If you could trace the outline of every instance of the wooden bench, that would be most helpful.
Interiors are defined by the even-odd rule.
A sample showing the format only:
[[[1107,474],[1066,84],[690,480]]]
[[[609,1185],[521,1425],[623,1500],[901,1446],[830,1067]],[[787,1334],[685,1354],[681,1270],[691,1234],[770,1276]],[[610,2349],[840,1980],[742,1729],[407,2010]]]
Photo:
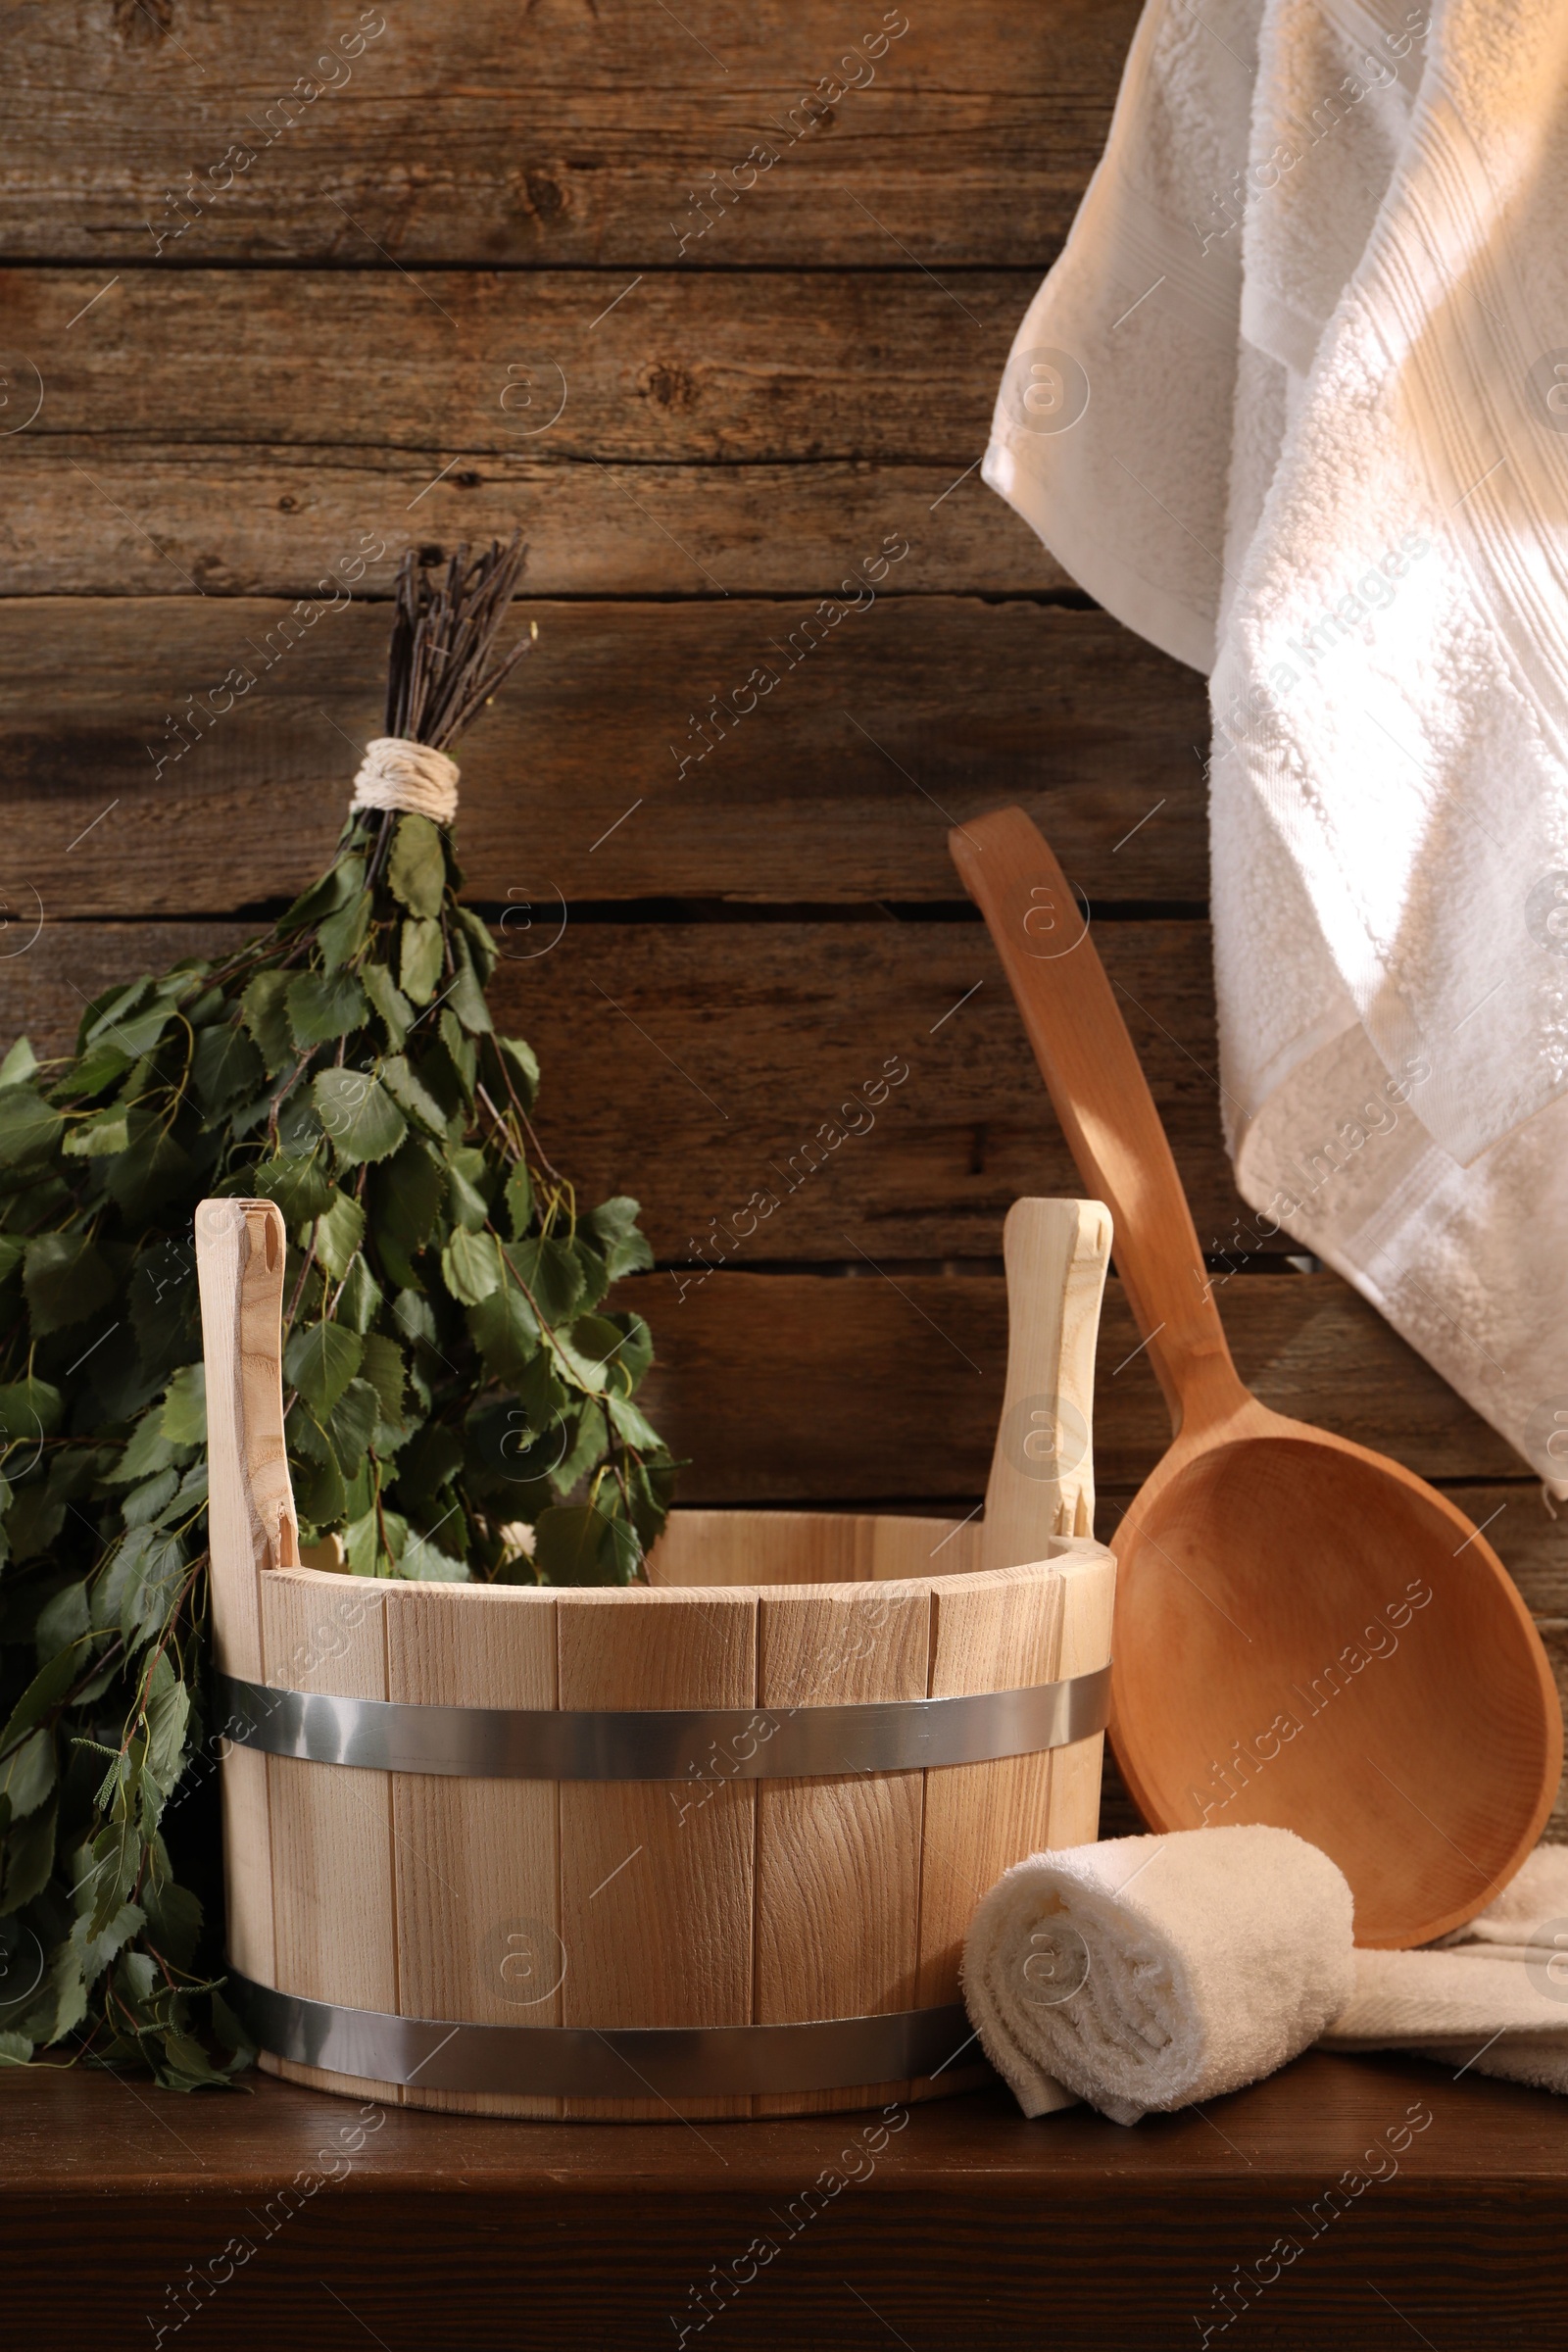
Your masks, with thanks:
[[[818,2352],[1138,2352],[1209,2342],[1285,2352],[1511,2351],[1568,2344],[1561,2231],[1568,2203],[1568,2102],[1409,2058],[1313,2055],[1234,2098],[1125,2130],[1079,2109],[1031,2125],[1001,2087],[911,2111],[723,2125],[541,2126],[368,2107],[260,2079],[245,2092],[183,2097],[82,2070],[40,2069],[0,2082],[0,2188],[8,2221],[4,2296],[7,2340],[34,2351],[164,2344],[346,2352],[355,2346],[583,2347],[592,2352],[685,2344]]]

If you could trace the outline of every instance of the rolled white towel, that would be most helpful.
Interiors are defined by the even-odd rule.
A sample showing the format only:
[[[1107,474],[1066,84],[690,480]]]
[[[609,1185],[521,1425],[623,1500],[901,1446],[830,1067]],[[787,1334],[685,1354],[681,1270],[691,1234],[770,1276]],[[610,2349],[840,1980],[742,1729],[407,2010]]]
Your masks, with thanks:
[[[1121,1839],[1041,1853],[1013,1866],[978,1906],[962,1960],[964,1995],[984,2049],[1031,2117],[1082,2099],[1120,2124],[1232,2091],[1279,2068],[1310,2044],[1346,2006],[1353,1986],[1351,1892],[1343,1874],[1323,1853],[1285,1829],[1241,1825]]]

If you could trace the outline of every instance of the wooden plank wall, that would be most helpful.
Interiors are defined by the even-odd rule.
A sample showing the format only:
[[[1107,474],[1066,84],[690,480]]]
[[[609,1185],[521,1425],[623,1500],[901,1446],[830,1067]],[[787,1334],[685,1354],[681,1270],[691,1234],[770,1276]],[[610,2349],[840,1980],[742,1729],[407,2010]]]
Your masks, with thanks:
[[[1076,1184],[986,944],[945,857],[947,823],[1015,798],[1037,815],[1091,904],[1207,1241],[1223,1251],[1238,1204],[1219,1141],[1205,906],[1202,683],[1097,612],[977,477],[991,403],[1014,324],[1062,237],[1103,140],[1137,0],[976,0],[883,10],[872,0],[475,0],[240,7],[235,0],[74,0],[11,16],[0,212],[6,349],[0,356],[0,772],[7,844],[0,1024],[58,1046],[98,982],[256,920],[308,879],[333,840],[360,740],[378,727],[386,594],[398,553],[522,526],[538,650],[466,750],[462,841],[473,898],[503,928],[502,1001],[545,1060],[544,1132],[591,1190],[639,1194],[661,1265],[639,1288],[660,1338],[659,1407],[691,1463],[687,1498],[967,1506],[980,1495],[1004,1365],[999,1234],[1011,1198]],[[1568,1629],[1568,1541],[1515,1456],[1331,1275],[1292,1265],[1284,1243],[1231,1271],[1218,1295],[1245,1372],[1269,1400],[1386,1448],[1452,1487],[1491,1530],[1558,1649]],[[1113,1284],[1097,1407],[1104,1532],[1163,1442],[1159,1399]],[[820,1168],[805,1147],[845,1102],[900,1072]],[[861,599],[818,640],[804,626],[825,597]],[[847,579],[880,551],[889,559],[870,605]],[[743,1238],[732,1222],[760,1191],[780,1206]]]

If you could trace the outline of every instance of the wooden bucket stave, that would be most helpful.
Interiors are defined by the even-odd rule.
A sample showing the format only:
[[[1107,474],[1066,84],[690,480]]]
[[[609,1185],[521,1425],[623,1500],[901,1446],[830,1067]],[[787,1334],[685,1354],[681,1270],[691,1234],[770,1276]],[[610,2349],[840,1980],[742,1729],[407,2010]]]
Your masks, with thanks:
[[[290,1509],[279,1502],[281,1410],[276,1354],[282,1233],[266,1203],[211,1203],[200,1233],[214,1462],[215,1629],[222,1673],[275,1689],[434,1708],[746,1711],[752,1730],[691,1759],[687,1780],[479,1779],[327,1762],[233,1744],[223,1764],[231,1959],[240,1977],[338,2011],[506,2031],[785,2027],[947,2010],[956,2003],[960,1937],[976,1901],[1006,1864],[1038,1846],[1095,1836],[1102,1734],[1045,1749],[909,1770],[774,1778],[725,1777],[747,1737],[761,1743],[796,1711],[1017,1690],[1091,1673],[1108,1660],[1114,1562],[1085,1536],[1036,1536],[1034,1560],[987,1568],[984,1526],[928,1519],[736,1511],[676,1512],[650,1561],[650,1587],[616,1591],[376,1583],[297,1565]],[[439,2056],[403,2082],[269,2055],[262,2063],[293,2080],[407,2105],[584,2120],[794,2114],[938,2096],[975,2081],[966,2023],[950,2021],[940,2070],[812,2088],[615,2096],[441,2087]],[[1035,1476],[1023,1502],[1069,1524],[1085,1516],[1087,1457],[1072,1488]],[[1077,1246],[1066,1248],[1056,1302],[1086,1289]],[[1057,1311],[1055,1374],[1083,1348],[1065,1349]],[[1037,1360],[1021,1388],[1044,1391]]]

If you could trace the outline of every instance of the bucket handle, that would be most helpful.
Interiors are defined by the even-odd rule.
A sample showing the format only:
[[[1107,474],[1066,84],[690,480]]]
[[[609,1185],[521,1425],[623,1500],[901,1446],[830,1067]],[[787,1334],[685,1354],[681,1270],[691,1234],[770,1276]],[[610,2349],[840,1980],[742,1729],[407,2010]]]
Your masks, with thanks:
[[[287,1229],[277,1204],[269,1200],[215,1199],[201,1202],[195,1220],[204,1341],[211,1489],[209,1514],[215,1651],[221,1672],[262,1679],[259,1580],[266,1569],[300,1565],[298,1526],[287,1462],[282,1400],[281,1323]]]
[[[1095,1350],[1111,1240],[1112,1215],[1102,1201],[1025,1198],[1015,1201],[1004,1219],[1004,1245],[1008,1309],[1007,1374],[981,1526],[980,1566],[990,1570],[1025,1564],[1047,1556],[1053,1536],[1092,1536],[1095,1505],[1092,1434]]]

